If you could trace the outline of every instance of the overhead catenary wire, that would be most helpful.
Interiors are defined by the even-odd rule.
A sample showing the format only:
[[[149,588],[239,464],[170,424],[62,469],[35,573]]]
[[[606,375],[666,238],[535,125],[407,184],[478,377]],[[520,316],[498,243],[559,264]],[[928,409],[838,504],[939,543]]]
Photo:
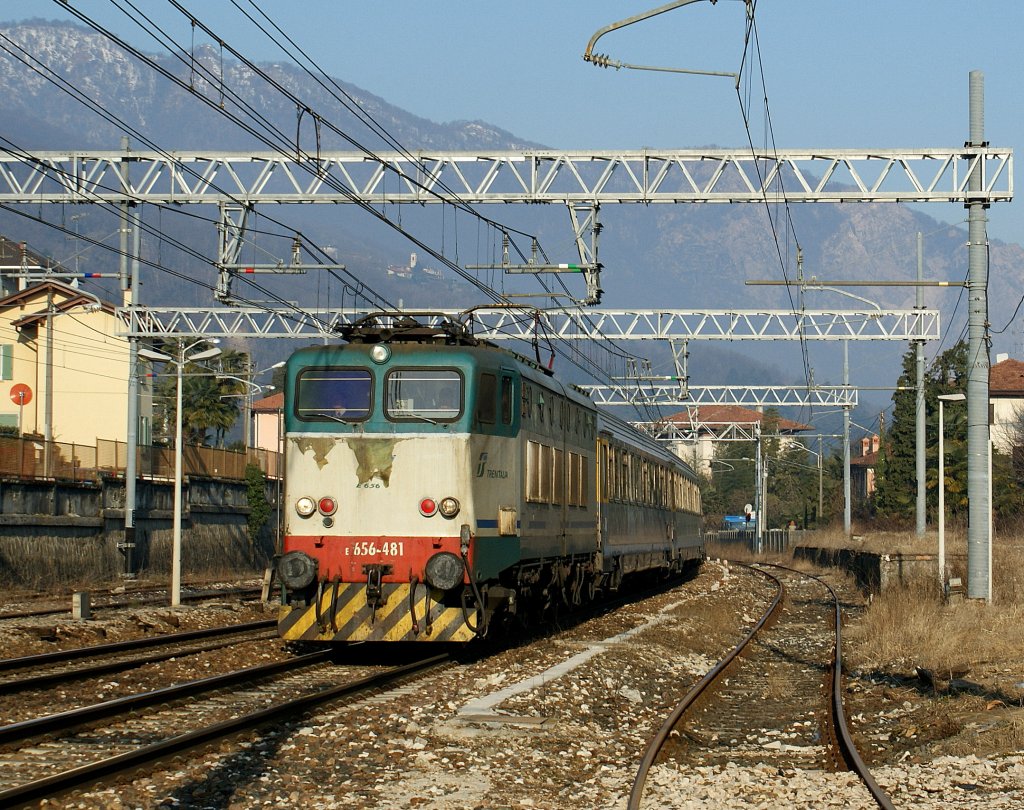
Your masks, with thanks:
[[[9,45],[0,44],[0,49],[5,50],[24,64],[61,90],[67,93],[109,122],[135,135],[139,140],[167,157],[173,157],[148,140],[144,134],[134,129],[126,122],[112,115],[104,108],[80,92],[73,85],[51,69],[33,58],[18,45],[0,33],[0,40],[6,41]],[[139,220],[143,230],[157,236],[161,243],[167,242],[209,265],[214,266],[214,262],[188,245],[172,239],[164,231],[155,232]],[[53,172],[54,168],[36,159],[30,152],[19,147],[8,139],[0,137],[1,140],[9,145],[8,151],[19,156],[27,162],[34,162],[43,172]],[[161,206],[161,211],[165,208],[181,216],[190,217],[213,224],[217,221],[173,206]],[[196,284],[196,279],[179,274],[160,263],[157,268]],[[268,217],[272,222],[288,229],[288,234],[279,234],[265,233],[279,237],[293,236],[295,232],[285,224]],[[387,301],[365,284],[364,289],[370,290],[373,296],[367,296],[367,301],[372,301],[374,296],[380,301]],[[113,206],[97,198],[94,203],[110,209],[119,216]],[[96,188],[110,192],[122,191],[120,189],[97,184]],[[116,253],[121,253],[116,248],[94,242],[93,246],[98,246]],[[61,228],[68,235],[79,239],[79,233],[72,234],[66,229]],[[185,166],[180,166],[183,170],[196,176],[193,170]],[[260,288],[263,293],[269,296],[274,296],[269,290]],[[34,218],[43,224],[52,225],[41,218]],[[17,48],[21,53],[14,53],[9,46]],[[214,288],[210,285],[204,285],[212,292]],[[307,248],[317,249],[306,242]],[[287,305],[287,301],[280,299],[280,303]],[[362,283],[353,277],[353,282]],[[222,190],[225,196],[231,196]],[[32,59],[30,63],[25,57]],[[252,285],[251,280],[245,279]]]
[[[145,61],[155,68],[159,70],[159,67],[155,65],[142,54],[134,49],[130,48],[128,45],[118,38],[111,35],[101,26],[83,15],[78,15],[81,20],[98,32],[105,36],[109,36],[118,44],[125,48],[130,52],[134,53],[137,57]],[[419,247],[427,252],[453,269],[473,284],[475,280],[461,272],[461,268],[456,267],[452,267],[452,263],[448,262],[444,257],[439,255],[428,246],[421,241],[414,238],[411,240]],[[284,138],[279,136],[276,145],[271,138],[268,144],[268,139],[264,137],[260,138],[266,143],[274,148],[280,149],[282,145],[287,141]],[[244,122],[240,121],[237,116],[229,116],[230,118],[252,134],[259,135],[253,128]],[[223,75],[220,76],[220,88],[222,95],[226,98],[231,97],[231,91],[223,83]],[[174,77],[163,71],[163,75],[174,82]],[[199,95],[199,97],[208,103],[210,103],[210,99],[206,99]],[[308,159],[310,155],[301,155],[301,149],[300,151],[300,155]],[[303,168],[309,169],[309,165],[304,165]],[[194,88],[185,88],[191,90],[195,94]],[[222,113],[226,114],[226,110],[220,109]],[[193,68],[197,64],[193,61]],[[492,296],[492,300],[499,300]],[[137,7],[133,6],[131,7],[137,10]],[[478,283],[476,286],[480,286]]]
[[[744,39],[744,53],[741,65],[741,75],[747,75],[743,68],[746,63],[747,54],[753,40],[753,51],[757,57],[761,81],[766,129],[766,135],[770,136],[773,153],[778,163],[778,154],[767,95],[764,68],[760,50],[756,24],[756,10],[757,0],[750,0],[747,6],[747,21]],[[785,258],[779,240],[759,163],[755,159],[754,166],[760,183],[765,209],[773,226],[771,230],[778,260],[786,286],[791,309],[798,311],[794,300]],[[737,83],[736,92],[751,154],[756,157],[750,123],[749,113]],[[777,181],[781,190],[786,217],[787,231],[795,236],[795,227],[790,206],[786,195],[784,173],[780,171],[777,177]],[[807,342],[801,334],[800,345],[806,383],[809,389],[812,385],[813,375],[810,364]],[[796,248],[800,249],[799,240]]]

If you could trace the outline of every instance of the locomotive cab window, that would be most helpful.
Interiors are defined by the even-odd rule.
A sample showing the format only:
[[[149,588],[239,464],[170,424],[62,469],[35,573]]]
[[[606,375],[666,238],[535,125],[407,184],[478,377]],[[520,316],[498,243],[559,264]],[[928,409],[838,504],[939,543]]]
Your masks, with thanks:
[[[462,414],[464,390],[462,375],[456,370],[452,369],[419,368],[415,369],[395,369],[387,375],[385,383],[385,414],[389,419],[397,421],[402,420],[436,422],[448,422],[456,420]]]
[[[501,416],[503,425],[511,425],[513,420],[513,379],[507,376],[502,376],[501,383]]]
[[[301,371],[296,380],[295,413],[298,418],[309,421],[323,420],[348,422],[365,420],[369,417],[372,405],[373,380],[369,370],[357,368],[310,368]]]
[[[496,407],[497,379],[494,374],[483,373],[480,377],[476,400],[476,420],[482,424],[494,424],[496,420]]]

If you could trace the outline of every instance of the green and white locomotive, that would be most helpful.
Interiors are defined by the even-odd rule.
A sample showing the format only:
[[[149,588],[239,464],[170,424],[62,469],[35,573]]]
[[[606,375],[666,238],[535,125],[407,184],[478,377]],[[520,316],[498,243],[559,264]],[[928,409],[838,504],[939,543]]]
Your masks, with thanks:
[[[400,641],[468,642],[512,620],[541,620],[557,605],[573,607],[618,587],[624,575],[655,569],[674,571],[703,558],[699,493],[694,472],[671,453],[624,422],[599,412],[585,395],[525,358],[474,338],[462,324],[448,320],[436,327],[407,316],[383,314],[366,318],[344,332],[345,343],[300,349],[288,360],[285,405],[284,551],[276,567],[283,591],[278,633],[286,640],[313,642]]]

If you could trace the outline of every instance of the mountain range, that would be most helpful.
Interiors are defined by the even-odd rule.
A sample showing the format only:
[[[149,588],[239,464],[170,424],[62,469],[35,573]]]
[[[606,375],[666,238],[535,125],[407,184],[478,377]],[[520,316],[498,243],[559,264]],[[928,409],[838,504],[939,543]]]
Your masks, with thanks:
[[[0,147],[27,150],[113,150],[128,133],[134,148],[243,150],[268,150],[268,143],[226,120],[221,112],[251,107],[264,121],[280,149],[298,140],[308,149],[392,148],[338,99],[347,97],[407,150],[528,150],[543,146],[481,121],[434,122],[405,111],[339,78],[326,88],[289,63],[260,65],[270,80],[298,96],[320,117],[306,115],[253,69],[206,45],[180,57],[151,55],[155,68],[106,38],[78,24],[37,20],[0,27]],[[750,309],[789,307],[793,299],[782,287],[750,287],[747,280],[781,278],[780,255],[792,259],[799,240],[807,278],[889,280],[916,277],[916,233],[925,233],[925,277],[960,282],[967,273],[966,230],[960,225],[948,225],[913,207],[889,204],[793,205],[793,230],[774,240],[767,219],[786,219],[760,205],[704,206],[603,206],[601,250],[605,307]],[[290,227],[346,265],[347,275],[316,274],[265,282],[268,291],[311,306],[340,303],[362,283],[392,302],[431,307],[482,304],[481,293],[430,258],[405,241],[397,232],[350,206],[288,206],[289,211],[261,211],[251,255],[257,262],[286,255]],[[216,252],[215,214],[194,207],[203,220],[184,212],[144,210],[143,256],[179,275],[146,270],[143,301],[153,304],[213,305],[208,287],[215,279],[211,265],[174,248],[175,239],[213,257]],[[104,244],[116,245],[117,218],[95,206],[57,211],[47,210],[0,211],[0,234],[86,272],[116,269],[116,255],[76,244],[68,235],[74,231]],[[691,344],[691,377],[694,384],[792,383],[804,380],[795,347]],[[425,242],[468,265],[495,251],[471,216],[436,210],[390,214]],[[575,260],[568,215],[529,206],[481,207],[482,214],[538,235],[553,262]],[[997,327],[1009,321],[1020,294],[1018,280],[1024,261],[1022,246],[992,241],[990,258],[990,321]],[[853,384],[893,385],[905,346],[850,347]],[[926,292],[926,305],[943,309],[947,348],[965,323],[966,298],[958,289]],[[886,307],[913,307],[913,288],[860,288],[856,294]],[[817,383],[841,383],[838,351],[814,352]],[[820,292],[807,294],[807,307],[862,307],[864,302]],[[476,274],[495,287],[514,289],[520,281],[493,271]],[[1020,334],[1010,327],[993,349],[1019,352]],[[62,81],[90,99],[107,119],[58,86]],[[885,392],[864,405],[875,414],[889,397]],[[31,219],[39,216],[66,229],[62,233]]]

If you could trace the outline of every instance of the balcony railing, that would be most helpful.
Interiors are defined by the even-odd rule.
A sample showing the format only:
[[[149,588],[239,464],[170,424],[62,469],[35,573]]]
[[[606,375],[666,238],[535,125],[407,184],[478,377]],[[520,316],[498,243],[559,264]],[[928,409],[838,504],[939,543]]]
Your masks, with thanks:
[[[75,443],[49,442],[37,438],[0,436],[0,477],[34,480],[97,481],[102,477],[123,477],[127,466],[128,444],[120,441],[98,439],[95,446]],[[280,478],[283,467],[279,453],[251,447],[245,452],[199,446],[184,446],[182,455],[184,475],[243,480],[247,463],[256,464],[268,478]],[[174,476],[174,449],[154,446],[140,446],[137,450],[137,469],[139,477],[171,480]]]

